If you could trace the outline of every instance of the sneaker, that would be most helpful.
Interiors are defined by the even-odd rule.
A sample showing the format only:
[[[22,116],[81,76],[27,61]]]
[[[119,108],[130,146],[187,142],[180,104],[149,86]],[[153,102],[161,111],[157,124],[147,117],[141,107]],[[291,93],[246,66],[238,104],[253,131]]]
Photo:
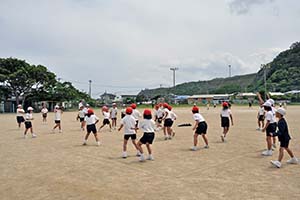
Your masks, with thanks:
[[[281,168],[281,162],[277,161],[271,161],[271,164],[276,167],[279,168]]]
[[[86,146],[88,144],[85,142],[81,145]]]
[[[172,140],[172,136],[169,136],[168,139],[171,140]]]
[[[37,136],[37,135],[33,133],[32,136],[32,138],[36,138]]]
[[[97,145],[100,146],[100,141],[99,142],[98,140]]]
[[[209,149],[209,146],[207,145],[203,147],[206,149]]]
[[[150,154],[147,158],[147,160],[149,160],[153,161],[154,159],[155,158],[151,155]]]
[[[27,135],[23,135],[23,138],[26,139],[27,137]]]
[[[125,152],[122,153],[122,158],[125,158],[123,159],[127,158],[127,153]]]
[[[296,157],[294,157],[290,159],[286,162],[289,164],[298,164],[299,161],[298,160]]]
[[[265,150],[267,151],[263,151],[262,154],[264,156],[272,156],[273,153],[272,150]]]
[[[195,146],[191,148],[191,151],[197,151],[199,149]]]
[[[272,146],[275,150],[276,148],[276,144],[272,144]]]
[[[136,154],[137,157],[140,157],[142,154],[138,151]]]
[[[221,137],[222,142],[225,142],[225,138],[222,134]]]
[[[139,158],[140,163],[141,162],[144,162],[145,160],[145,158],[143,154],[141,154]]]
[[[168,140],[168,137],[166,135],[164,140]]]
[[[62,133],[62,130],[59,130],[59,133]]]

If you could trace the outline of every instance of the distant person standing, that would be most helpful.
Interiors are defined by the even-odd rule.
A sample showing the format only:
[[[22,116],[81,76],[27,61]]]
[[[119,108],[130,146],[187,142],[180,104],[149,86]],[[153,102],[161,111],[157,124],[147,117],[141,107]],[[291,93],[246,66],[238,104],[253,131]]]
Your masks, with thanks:
[[[78,120],[76,121],[80,120],[81,128],[82,131],[84,131],[85,121],[84,122],[85,116],[88,114],[85,112],[89,112],[84,110],[84,106],[81,106],[80,108],[76,119]]]
[[[193,128],[194,134],[194,138],[193,136],[194,141],[194,145],[191,150],[194,151],[196,151],[197,150],[198,136],[201,135],[205,143],[206,144],[204,148],[209,148],[208,144],[208,140],[206,135],[208,126],[207,125],[204,118],[199,112],[199,108],[197,107],[193,107],[192,109],[193,117],[194,121],[195,119],[195,124]]]
[[[16,111],[16,115],[17,123],[19,128],[21,127],[21,123],[23,123],[25,121],[24,116],[25,112],[24,109],[23,109],[21,104],[19,104]]]
[[[276,119],[272,111],[272,107],[271,103],[267,101],[263,105],[266,112],[266,123],[263,129],[262,128],[262,132],[266,132],[267,150],[262,152],[262,155],[265,156],[272,156],[273,152],[272,151],[272,136],[275,136],[276,128]]]
[[[87,114],[84,119],[84,123],[86,123],[86,128],[87,132],[84,139],[83,145],[87,145],[87,141],[90,134],[92,132],[94,135],[97,145],[100,146],[100,142],[97,134],[97,130],[96,125],[99,121],[99,118],[95,115],[93,110],[91,109],[89,109],[87,113]]]
[[[44,105],[42,109],[41,110],[43,121],[41,122],[46,123],[47,123],[47,118],[48,110],[45,105]]]
[[[103,122],[99,129],[99,133],[100,131],[105,125],[109,125],[110,131],[109,129],[110,133],[112,128],[111,126],[110,119],[110,115],[109,108],[105,106],[102,107],[102,111],[103,117],[104,117]]]
[[[136,127],[138,127],[139,119],[143,116],[141,114],[137,109],[137,105],[133,103],[132,105],[131,103],[131,108],[133,109],[132,116],[135,118],[136,122]]]
[[[61,124],[62,112],[63,114],[62,108],[61,110],[60,106],[56,105],[54,110],[55,118],[54,123],[55,121],[55,125],[52,130],[52,133],[55,133],[55,129],[57,128],[59,129],[59,133],[62,133]]]
[[[113,102],[112,107],[110,111],[110,115],[112,122],[112,127],[115,131],[117,124],[117,119],[118,109],[116,103],[114,103]]]
[[[25,140],[27,137],[27,133],[29,129],[32,135],[32,139],[33,138],[37,137],[37,135],[33,133],[32,120],[34,119],[33,116],[32,111],[33,113],[33,109],[32,107],[28,107],[27,110],[28,111],[25,116],[25,129],[24,136]]]
[[[229,108],[229,104],[227,102],[223,102],[222,107],[223,107],[221,113],[220,112],[221,120],[221,125],[223,129],[223,135],[222,133],[221,138],[222,142],[225,142],[226,141],[226,137],[229,131],[230,123],[231,120],[231,124],[233,127],[233,119],[231,111]]]
[[[261,105],[259,109],[257,117],[258,121],[258,127],[259,128],[255,129],[261,131],[264,126],[265,116],[265,111],[264,106]]]

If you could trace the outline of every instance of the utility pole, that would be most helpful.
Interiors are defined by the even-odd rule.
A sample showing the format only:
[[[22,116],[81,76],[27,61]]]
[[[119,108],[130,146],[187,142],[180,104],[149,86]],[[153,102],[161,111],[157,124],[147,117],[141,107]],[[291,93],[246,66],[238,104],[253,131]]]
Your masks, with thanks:
[[[169,70],[173,71],[173,85],[174,89],[176,85],[176,79],[175,81],[176,77],[176,71],[180,69],[176,67],[169,68],[171,69]]]
[[[266,78],[267,80],[266,75],[267,71],[266,71],[269,66],[267,65],[261,64],[261,69],[265,70],[264,71],[264,83],[265,97],[265,101],[267,98],[267,81]]]
[[[231,65],[227,66],[229,67],[229,79],[231,76]]]
[[[89,95],[91,98],[91,86],[92,80],[89,80]]]

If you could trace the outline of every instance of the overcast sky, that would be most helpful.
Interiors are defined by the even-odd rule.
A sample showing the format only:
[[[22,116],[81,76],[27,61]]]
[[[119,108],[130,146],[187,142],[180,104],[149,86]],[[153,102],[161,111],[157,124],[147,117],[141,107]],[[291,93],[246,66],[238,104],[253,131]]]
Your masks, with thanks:
[[[169,67],[178,67],[177,78],[177,83],[209,79],[228,76],[228,65],[232,65],[232,74],[237,75],[258,72],[261,63],[268,63],[281,51],[289,48],[292,43],[300,40],[300,0],[294,0],[47,0],[0,0],[0,57],[13,57],[24,59],[32,64],[42,64],[64,81],[71,81],[80,90],[88,91],[88,80],[93,80],[92,91],[94,98],[105,91],[114,93],[133,94],[144,88],[166,87],[172,85],[172,73]]]

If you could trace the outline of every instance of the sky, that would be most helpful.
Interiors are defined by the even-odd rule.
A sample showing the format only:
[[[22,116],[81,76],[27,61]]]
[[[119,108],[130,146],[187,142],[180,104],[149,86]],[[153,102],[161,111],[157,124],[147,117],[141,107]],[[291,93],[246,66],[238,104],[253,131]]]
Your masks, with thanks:
[[[178,67],[176,74],[176,84],[193,81],[206,80],[218,77],[228,77],[228,66],[232,65],[232,76],[258,72],[261,65],[272,61],[278,53],[289,48],[292,43],[300,40],[300,0],[294,0],[125,0],[0,0],[0,58],[13,57],[25,60],[31,64],[42,64],[64,81],[71,81],[80,91],[88,91],[88,81],[92,79],[92,96],[97,97],[106,91],[110,93],[121,94],[137,94],[141,89],[163,87],[171,87],[173,83],[171,67]]]

